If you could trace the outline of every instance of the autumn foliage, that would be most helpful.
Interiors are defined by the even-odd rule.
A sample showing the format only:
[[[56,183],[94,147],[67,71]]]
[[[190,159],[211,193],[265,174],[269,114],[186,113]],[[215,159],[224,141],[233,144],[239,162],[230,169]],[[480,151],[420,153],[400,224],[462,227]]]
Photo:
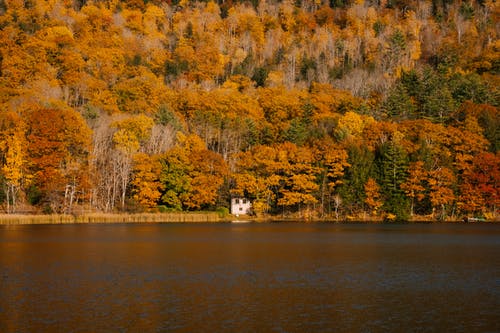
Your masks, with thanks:
[[[495,219],[500,201],[499,110],[499,70],[500,48],[497,25],[500,8],[495,1],[214,1],[114,1],[45,0],[39,1],[0,1],[0,202],[5,213],[25,212],[158,211],[213,210],[228,206],[232,196],[243,196],[252,201],[254,214],[330,219],[334,218],[445,219],[476,215]]]

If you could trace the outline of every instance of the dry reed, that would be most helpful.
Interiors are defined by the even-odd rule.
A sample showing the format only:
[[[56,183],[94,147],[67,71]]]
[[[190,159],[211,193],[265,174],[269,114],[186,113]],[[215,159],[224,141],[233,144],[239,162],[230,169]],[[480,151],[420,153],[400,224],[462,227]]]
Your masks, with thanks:
[[[81,215],[28,215],[6,214],[0,215],[0,225],[35,224],[72,224],[76,223],[80,224],[93,223],[147,223],[188,222],[192,223],[201,222],[221,222],[225,221],[216,213],[208,212],[195,212],[191,213],[151,213],[129,214],[96,213]]]

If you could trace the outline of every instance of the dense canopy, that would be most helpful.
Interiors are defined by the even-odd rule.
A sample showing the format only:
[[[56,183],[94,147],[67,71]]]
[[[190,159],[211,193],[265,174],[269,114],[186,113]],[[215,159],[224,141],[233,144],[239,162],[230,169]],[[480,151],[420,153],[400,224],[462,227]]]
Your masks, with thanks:
[[[224,210],[233,196],[244,196],[252,201],[254,214],[288,215],[306,218],[457,218],[463,216],[496,217],[500,199],[500,157],[499,76],[500,62],[499,21],[500,7],[497,1],[426,0],[416,1],[322,0],[268,1],[52,0],[0,0],[0,201],[5,212],[43,212],[78,213],[96,211]]]

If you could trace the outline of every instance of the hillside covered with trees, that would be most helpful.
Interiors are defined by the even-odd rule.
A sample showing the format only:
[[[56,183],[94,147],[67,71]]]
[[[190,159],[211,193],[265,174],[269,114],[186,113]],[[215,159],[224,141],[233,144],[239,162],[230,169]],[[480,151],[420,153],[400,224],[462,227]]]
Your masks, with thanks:
[[[5,213],[28,212],[56,213],[220,210],[229,206],[231,196],[251,198],[255,214],[334,219],[367,217],[394,219],[427,218],[442,219],[481,215],[495,220],[500,202],[500,143],[499,88],[500,48],[499,2],[490,0],[377,0],[215,1],[105,0],[0,0],[0,202]]]

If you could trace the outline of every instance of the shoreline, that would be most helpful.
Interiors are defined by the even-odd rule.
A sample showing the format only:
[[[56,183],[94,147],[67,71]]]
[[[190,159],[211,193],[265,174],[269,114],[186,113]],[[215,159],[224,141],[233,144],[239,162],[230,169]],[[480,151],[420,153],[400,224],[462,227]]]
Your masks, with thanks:
[[[195,212],[191,213],[139,213],[135,214],[113,213],[94,213],[78,215],[60,214],[52,214],[48,215],[38,214],[31,215],[23,214],[0,214],[0,225],[24,225],[47,224],[106,224],[129,223],[170,223],[174,222],[189,223],[204,223],[208,222],[212,223],[225,222],[216,212]]]
[[[417,224],[458,223],[499,223],[500,221],[496,220],[491,220],[476,222],[466,222],[463,220],[450,220],[440,221],[422,218],[406,221],[391,222],[378,219],[361,219],[357,220],[349,219],[338,220],[332,219],[324,219],[286,218],[275,216],[260,217],[227,215],[223,217],[216,212],[172,212],[168,213],[136,213],[132,214],[120,213],[92,213],[79,215],[59,214],[44,215],[40,214],[29,215],[27,214],[0,214],[0,225],[21,225],[64,224],[110,224],[133,223],[242,223],[267,223],[271,222],[278,223],[296,222],[307,223],[328,223],[351,224],[409,224],[413,223]]]

